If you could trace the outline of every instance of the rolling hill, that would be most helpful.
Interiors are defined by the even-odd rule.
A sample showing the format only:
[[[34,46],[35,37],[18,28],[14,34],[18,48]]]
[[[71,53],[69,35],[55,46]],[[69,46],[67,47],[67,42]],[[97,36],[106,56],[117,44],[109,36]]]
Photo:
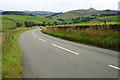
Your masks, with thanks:
[[[12,15],[4,15],[0,16],[0,19],[2,16],[2,30],[3,32],[10,28],[16,28],[16,23],[20,23],[23,24],[23,28],[24,26],[25,21],[31,21],[38,24],[41,23],[46,22],[46,23],[50,22],[48,23],[53,23],[55,21],[59,22],[61,21],[51,19],[43,18],[44,17],[30,16],[16,15],[10,14]]]
[[[86,9],[74,10],[70,11],[60,14],[53,16],[47,16],[47,18],[56,19],[57,20],[61,19],[67,21],[73,20],[72,19],[72,18],[76,18],[80,17],[91,16],[103,17],[108,16],[115,16],[119,14],[118,11],[112,10],[107,9],[109,10],[97,10],[93,8],[89,8],[91,9]]]
[[[55,14],[55,12],[45,11],[24,11],[22,12],[27,13],[37,16],[43,16]]]
[[[45,11],[6,11],[0,10],[0,14],[5,15],[10,15],[11,14],[18,15],[31,16],[46,16],[55,14],[55,12]]]
[[[4,12],[0,12],[0,14],[5,15],[17,15],[30,16],[34,16],[34,15],[27,13],[26,13],[19,11],[2,11]]]

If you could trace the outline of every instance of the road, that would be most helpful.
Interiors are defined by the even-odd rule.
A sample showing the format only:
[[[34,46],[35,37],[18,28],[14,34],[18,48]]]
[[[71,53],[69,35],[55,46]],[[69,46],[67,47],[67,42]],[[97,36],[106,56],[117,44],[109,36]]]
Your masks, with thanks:
[[[38,28],[36,29],[30,30],[23,33],[18,37],[18,41],[22,56],[23,76],[23,78],[118,78],[118,72],[120,69],[118,66],[118,52],[110,50],[103,49],[101,48],[93,47],[65,40],[56,38],[42,33],[40,29]]]

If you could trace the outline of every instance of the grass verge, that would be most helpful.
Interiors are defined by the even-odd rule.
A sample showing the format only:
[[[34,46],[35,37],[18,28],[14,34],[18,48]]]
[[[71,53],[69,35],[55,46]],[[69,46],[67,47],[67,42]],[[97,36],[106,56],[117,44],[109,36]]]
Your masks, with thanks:
[[[46,30],[46,29],[43,28],[42,32],[49,35],[64,39],[80,43],[89,45],[94,46],[100,47],[102,48],[109,49],[117,51],[120,51],[118,48],[118,45],[120,42],[118,39],[119,36],[120,38],[120,35],[118,35],[118,31],[108,30],[80,30],[64,29],[61,30],[57,29],[59,30],[53,29],[51,28]]]
[[[22,77],[21,74],[23,70],[21,64],[21,57],[20,50],[18,45],[17,38],[21,33],[27,30],[34,29],[32,28],[19,28],[17,29],[9,30],[5,32],[4,32],[2,40],[2,78],[20,78]]]

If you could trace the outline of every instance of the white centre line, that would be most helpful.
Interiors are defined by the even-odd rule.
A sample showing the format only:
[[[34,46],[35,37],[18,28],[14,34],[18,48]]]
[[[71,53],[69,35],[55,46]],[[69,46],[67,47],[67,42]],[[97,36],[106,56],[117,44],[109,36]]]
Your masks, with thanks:
[[[46,40],[44,40],[38,37],[41,41],[46,42]],[[37,34],[37,36],[35,36],[34,32],[32,32],[35,37],[40,36]]]
[[[72,51],[63,47],[53,44],[52,45],[54,46],[67,51],[77,55],[79,55],[79,53]]]
[[[46,42],[46,41],[40,38],[39,38],[41,41]]]
[[[36,37],[38,36],[33,35]]]
[[[120,68],[112,65],[109,65],[110,67],[120,70]]]
[[[38,37],[33,33],[35,32],[32,32],[35,38],[36,37]]]

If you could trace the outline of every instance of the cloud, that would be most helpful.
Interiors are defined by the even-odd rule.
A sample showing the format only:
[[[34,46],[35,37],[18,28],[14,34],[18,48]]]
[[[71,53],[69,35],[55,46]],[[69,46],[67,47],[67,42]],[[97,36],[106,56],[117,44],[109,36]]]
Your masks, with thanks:
[[[117,9],[117,5],[119,0],[2,0],[1,6],[2,4],[2,9],[9,10],[44,10],[48,11],[46,10],[51,11],[67,11],[75,9],[86,9],[92,7],[96,9]]]
[[[88,2],[92,5],[90,6],[94,7],[98,9],[118,9],[118,4],[119,0],[88,0]]]

